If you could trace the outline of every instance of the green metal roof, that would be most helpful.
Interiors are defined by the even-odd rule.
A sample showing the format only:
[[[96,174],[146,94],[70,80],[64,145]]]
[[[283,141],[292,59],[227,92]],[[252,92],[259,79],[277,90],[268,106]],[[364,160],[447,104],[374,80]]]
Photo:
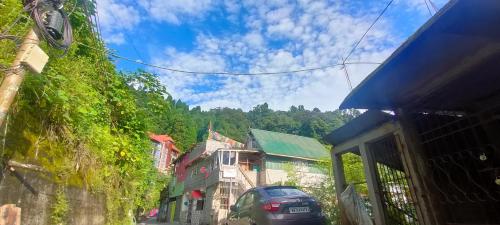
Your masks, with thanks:
[[[251,129],[251,133],[260,147],[260,150],[270,155],[287,156],[285,157],[302,158],[316,160],[324,159],[329,156],[328,152],[324,146],[315,139],[307,137],[275,132],[261,130],[255,129]]]

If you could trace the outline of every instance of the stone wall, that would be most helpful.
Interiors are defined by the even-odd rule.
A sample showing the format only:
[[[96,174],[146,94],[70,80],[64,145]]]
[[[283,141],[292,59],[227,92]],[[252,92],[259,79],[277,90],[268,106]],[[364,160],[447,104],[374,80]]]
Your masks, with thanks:
[[[298,176],[300,180],[299,181],[299,185],[307,187],[314,186],[323,182],[327,177],[326,175],[322,174],[313,173],[297,171]],[[286,182],[288,179],[288,175],[287,171],[283,170],[275,169],[267,169],[265,170],[266,176],[266,181],[267,185],[269,185]]]
[[[38,194],[35,194],[27,188],[25,184],[21,183],[19,179],[14,176],[8,171],[4,170],[0,172],[0,205],[9,204],[14,204],[22,209],[21,214],[21,224],[25,225],[52,225],[50,219],[52,206],[55,200],[55,193],[58,186],[47,178],[44,178],[42,174],[21,169],[15,169]],[[106,209],[104,196],[89,193],[83,189],[74,187],[66,187],[66,197],[69,203],[68,224],[75,225],[98,225],[105,224],[105,217]]]

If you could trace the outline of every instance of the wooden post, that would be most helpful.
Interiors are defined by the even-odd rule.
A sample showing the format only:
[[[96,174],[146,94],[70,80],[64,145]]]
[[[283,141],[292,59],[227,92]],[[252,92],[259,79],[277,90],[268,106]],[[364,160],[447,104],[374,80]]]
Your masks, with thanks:
[[[5,74],[4,78],[0,87],[0,126],[2,126],[7,116],[11,106],[24,79],[25,74],[25,70],[22,64],[25,59],[26,55],[25,53],[31,51],[31,49],[39,44],[39,40],[36,34],[32,28],[26,36],[17,53],[16,57],[7,73]]]
[[[333,172],[335,180],[335,186],[337,199],[340,199],[341,195],[341,193],[345,190],[346,186],[345,175],[344,171],[342,158],[341,154],[337,154],[332,151],[332,164]]]
[[[439,198],[434,190],[428,182],[431,178],[429,169],[425,162],[424,151],[423,147],[419,142],[419,136],[415,127],[415,126],[411,120],[410,115],[400,108],[397,112],[398,119],[400,124],[400,129],[401,135],[397,135],[402,140],[398,140],[403,153],[405,153],[403,156],[410,173],[410,178],[413,184],[413,189],[417,198],[418,207],[422,212],[423,219],[422,224],[429,225],[445,224],[441,215],[442,210],[438,201]]]
[[[335,153],[333,147],[331,151],[333,173],[335,181],[334,184],[335,185],[336,197],[337,200],[340,213],[340,221],[339,221],[341,225],[345,225],[349,224],[349,223],[343,209],[343,207],[341,203],[341,195],[344,190],[345,190],[346,186],[345,174],[343,164],[342,157],[342,153]]]
[[[371,152],[368,147],[366,143],[362,143],[359,147],[360,152],[363,163],[368,188],[370,201],[373,207],[373,212],[375,220],[375,225],[385,225],[384,209],[381,198],[380,193],[377,176],[377,170],[376,165]]]

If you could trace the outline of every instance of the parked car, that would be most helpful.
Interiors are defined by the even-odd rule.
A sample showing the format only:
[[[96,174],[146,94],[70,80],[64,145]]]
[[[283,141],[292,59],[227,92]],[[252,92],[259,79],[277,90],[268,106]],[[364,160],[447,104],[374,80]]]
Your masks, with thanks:
[[[235,205],[230,207],[231,211],[229,214],[226,225],[325,225],[325,218],[322,213],[320,205],[314,198],[292,186],[271,186],[269,187],[262,187],[252,188],[239,197]]]

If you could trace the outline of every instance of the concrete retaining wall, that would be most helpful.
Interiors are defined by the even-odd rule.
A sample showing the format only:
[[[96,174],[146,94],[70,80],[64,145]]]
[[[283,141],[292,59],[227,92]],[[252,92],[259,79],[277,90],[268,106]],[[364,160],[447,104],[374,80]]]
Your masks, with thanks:
[[[34,188],[38,195],[33,194],[30,190],[8,171],[0,171],[0,205],[9,204],[14,204],[22,209],[21,216],[21,224],[25,225],[52,225],[50,220],[52,204],[54,204],[57,185],[48,179],[42,177],[40,173],[19,169],[15,170]],[[92,194],[81,188],[66,187],[66,197],[69,202],[68,224],[75,225],[98,225],[105,224],[105,217],[106,209],[104,196]]]

